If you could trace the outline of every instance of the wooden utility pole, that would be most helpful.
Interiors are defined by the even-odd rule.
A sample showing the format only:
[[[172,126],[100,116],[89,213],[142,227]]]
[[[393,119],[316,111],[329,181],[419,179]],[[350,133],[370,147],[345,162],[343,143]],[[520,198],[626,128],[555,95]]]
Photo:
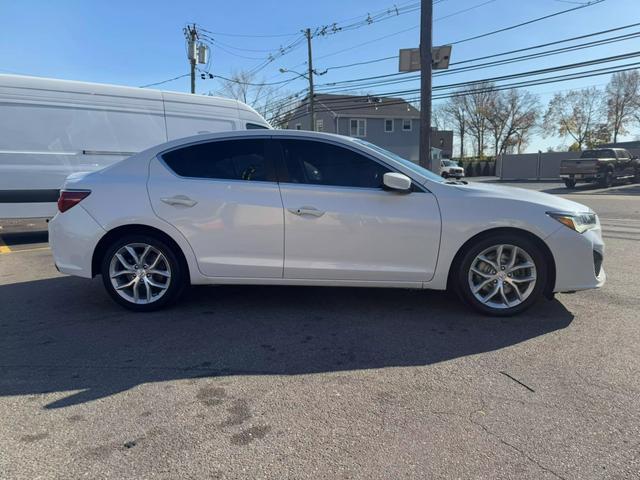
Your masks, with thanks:
[[[433,166],[431,160],[431,113],[432,73],[432,0],[421,0],[421,23],[420,46],[421,85],[420,120],[420,133],[419,164],[428,169],[434,171],[436,168],[439,172],[439,165]]]
[[[190,71],[191,89],[191,93],[194,94],[196,89],[196,78],[197,46],[197,38],[198,38],[196,26],[194,23],[192,26],[187,26],[187,30],[185,33],[187,37],[188,45],[188,56],[190,63]]]
[[[316,128],[315,121],[315,115],[314,92],[314,88],[313,77],[314,75],[312,59],[312,52],[311,39],[312,37],[310,28],[306,28],[305,35],[307,39],[308,47],[308,69],[309,91],[309,104],[310,110],[311,126],[310,130],[314,132]]]

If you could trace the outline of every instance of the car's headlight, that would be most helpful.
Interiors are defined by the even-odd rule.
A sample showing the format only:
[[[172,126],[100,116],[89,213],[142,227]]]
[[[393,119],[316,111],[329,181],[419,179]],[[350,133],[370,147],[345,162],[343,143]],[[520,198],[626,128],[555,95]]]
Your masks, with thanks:
[[[597,214],[588,212],[584,213],[551,212],[547,212],[548,215],[566,226],[579,233],[583,233],[596,227],[598,223]]]

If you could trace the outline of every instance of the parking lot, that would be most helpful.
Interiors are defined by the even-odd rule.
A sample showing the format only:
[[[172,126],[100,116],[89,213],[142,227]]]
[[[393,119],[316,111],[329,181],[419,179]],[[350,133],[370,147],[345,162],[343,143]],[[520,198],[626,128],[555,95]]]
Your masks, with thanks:
[[[43,222],[3,222],[0,237],[0,478],[279,478],[445,478],[548,479],[636,478],[640,477],[640,185],[627,185],[604,189],[585,186],[570,192],[556,183],[518,183],[522,187],[550,192],[591,206],[601,217],[607,249],[604,265],[609,279],[601,290],[559,295],[516,318],[500,319],[477,316],[446,293],[424,291],[286,287],[193,287],[174,309],[148,314],[131,314],[109,301],[99,278],[88,281],[59,274],[53,266]]]

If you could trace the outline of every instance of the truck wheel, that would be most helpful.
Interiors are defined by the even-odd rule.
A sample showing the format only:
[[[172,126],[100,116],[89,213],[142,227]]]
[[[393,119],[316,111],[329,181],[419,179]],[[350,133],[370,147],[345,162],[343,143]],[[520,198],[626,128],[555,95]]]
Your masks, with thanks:
[[[446,172],[442,172],[441,176],[444,178],[448,178],[449,176],[450,175]]]
[[[602,179],[600,183],[601,183],[601,186],[607,188],[612,186],[613,185],[614,177],[613,171],[609,170]]]
[[[572,179],[565,179],[564,182],[566,188],[570,189],[574,189],[576,185],[576,181]]]

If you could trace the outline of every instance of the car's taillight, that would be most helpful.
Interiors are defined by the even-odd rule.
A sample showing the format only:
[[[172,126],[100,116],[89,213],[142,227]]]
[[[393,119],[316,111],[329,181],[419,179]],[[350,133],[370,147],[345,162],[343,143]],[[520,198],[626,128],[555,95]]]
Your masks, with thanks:
[[[70,191],[62,190],[59,197],[57,205],[58,205],[58,210],[62,213],[70,209],[81,201],[89,195],[92,192],[88,190],[84,190]]]

